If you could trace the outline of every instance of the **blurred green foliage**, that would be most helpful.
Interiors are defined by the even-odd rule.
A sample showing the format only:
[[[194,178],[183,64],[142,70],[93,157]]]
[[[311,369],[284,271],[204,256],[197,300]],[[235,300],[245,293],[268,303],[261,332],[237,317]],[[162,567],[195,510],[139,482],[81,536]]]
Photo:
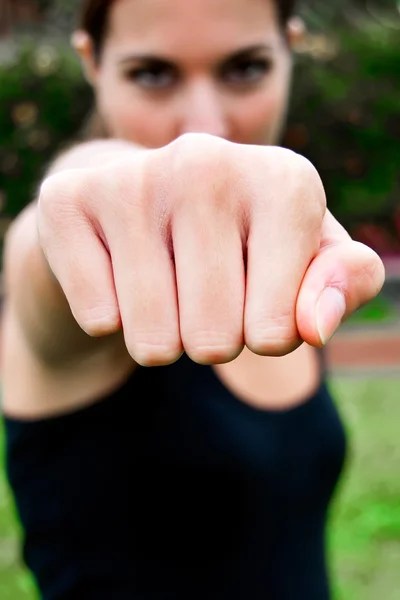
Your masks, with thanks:
[[[396,227],[400,187],[400,68],[400,48],[397,27],[389,28],[367,20],[351,27],[344,25],[338,26],[333,33],[313,33],[307,36],[297,55],[292,102],[284,144],[307,156],[318,169],[325,185],[330,208],[352,233],[364,222],[378,224],[378,232],[372,231],[368,243],[383,252],[398,251],[400,234]],[[48,162],[63,145],[74,138],[91,106],[91,92],[83,79],[77,59],[61,37],[38,42],[23,40],[18,44],[14,43],[6,58],[0,53],[0,198],[7,214],[14,217],[31,198]]]
[[[316,38],[314,42],[317,59],[311,60],[309,54],[298,57],[288,131],[286,137],[286,143],[309,158],[321,174],[327,193],[329,206],[338,218],[350,229],[363,222],[380,223],[396,248],[396,236],[400,237],[396,224],[396,212],[399,206],[400,188],[400,46],[398,42],[399,31],[370,24],[357,28],[342,28],[328,40]]]
[[[82,77],[80,67],[75,57],[62,41],[45,42],[37,43],[33,40],[24,39],[17,45],[13,45],[6,58],[0,65],[0,196],[2,195],[6,214],[14,216],[31,200],[38,184],[49,162],[60,149],[74,138],[83,121],[91,103],[91,91]]]

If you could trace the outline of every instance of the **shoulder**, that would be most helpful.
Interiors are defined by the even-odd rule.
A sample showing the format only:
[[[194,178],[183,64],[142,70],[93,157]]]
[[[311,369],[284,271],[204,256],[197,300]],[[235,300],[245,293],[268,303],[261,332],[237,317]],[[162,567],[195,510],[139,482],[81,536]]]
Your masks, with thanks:
[[[75,411],[100,400],[120,387],[137,367],[127,352],[122,335],[100,341],[96,350],[88,354],[71,356],[70,360],[56,366],[50,366],[41,360],[33,351],[22,332],[10,306],[6,302],[3,308],[1,338],[2,380],[2,408],[5,415],[16,419],[31,420],[55,416]],[[62,339],[58,339],[58,343],[63,344]]]

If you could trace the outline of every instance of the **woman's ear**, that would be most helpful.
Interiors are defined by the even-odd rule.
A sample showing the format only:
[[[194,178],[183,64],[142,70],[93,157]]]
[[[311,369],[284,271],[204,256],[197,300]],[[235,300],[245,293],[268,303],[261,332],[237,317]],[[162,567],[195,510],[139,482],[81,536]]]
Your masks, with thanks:
[[[307,35],[307,29],[305,23],[301,17],[295,16],[290,19],[287,24],[287,37],[289,45],[294,51],[303,44]]]
[[[81,61],[82,66],[85,77],[89,83],[93,86],[95,85],[97,78],[97,71],[98,71],[96,58],[92,39],[88,33],[82,30],[76,30],[71,37],[71,44],[79,56]]]

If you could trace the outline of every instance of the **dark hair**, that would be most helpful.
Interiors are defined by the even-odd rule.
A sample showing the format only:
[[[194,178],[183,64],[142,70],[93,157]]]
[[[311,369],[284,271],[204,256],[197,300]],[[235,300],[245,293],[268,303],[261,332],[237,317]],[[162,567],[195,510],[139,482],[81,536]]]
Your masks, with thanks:
[[[97,57],[101,53],[101,49],[106,33],[109,10],[114,0],[84,0],[80,18],[79,27],[89,33],[93,41],[95,50]],[[291,16],[292,16],[296,0],[274,0],[277,5],[278,13],[280,24],[284,27]]]

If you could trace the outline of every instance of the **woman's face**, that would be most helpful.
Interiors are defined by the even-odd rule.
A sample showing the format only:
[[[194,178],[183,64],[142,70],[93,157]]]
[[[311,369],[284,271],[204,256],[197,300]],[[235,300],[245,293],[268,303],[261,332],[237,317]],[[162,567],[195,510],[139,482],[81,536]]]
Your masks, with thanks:
[[[161,147],[187,132],[206,133],[222,137],[234,142],[249,144],[277,144],[285,120],[291,73],[291,54],[278,22],[274,0],[115,0],[110,11],[108,30],[100,58],[96,63],[89,45],[82,53],[87,73],[95,89],[98,110],[111,136],[132,141],[150,148]]]

